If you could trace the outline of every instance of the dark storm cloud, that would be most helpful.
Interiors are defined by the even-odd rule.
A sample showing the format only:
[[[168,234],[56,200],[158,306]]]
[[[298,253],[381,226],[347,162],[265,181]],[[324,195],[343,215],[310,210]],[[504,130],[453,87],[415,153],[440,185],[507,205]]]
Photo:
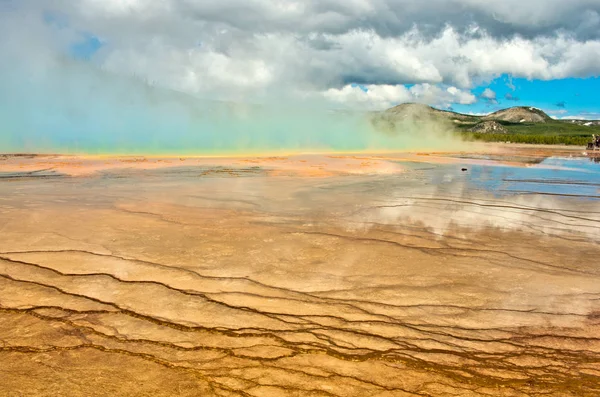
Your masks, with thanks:
[[[582,40],[600,38],[600,2],[593,0],[574,0],[570,1],[540,0],[491,2],[486,0],[430,0],[426,2],[414,0],[352,0],[343,2],[327,0],[287,1],[255,1],[233,0],[217,2],[207,1],[182,0],[171,2],[172,7],[185,17],[212,23],[217,22],[250,32],[295,32],[301,34],[316,32],[340,34],[356,29],[371,29],[383,37],[394,37],[402,34],[417,26],[426,37],[433,37],[448,25],[454,26],[461,33],[476,25],[495,37],[510,37],[517,34],[529,38],[544,35],[551,35],[558,31],[565,31]]]

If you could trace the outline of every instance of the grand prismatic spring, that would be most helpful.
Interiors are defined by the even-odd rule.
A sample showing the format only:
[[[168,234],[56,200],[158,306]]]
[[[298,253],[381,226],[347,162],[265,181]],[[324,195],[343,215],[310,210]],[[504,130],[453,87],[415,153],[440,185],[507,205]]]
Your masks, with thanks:
[[[349,0],[0,0],[0,397],[234,397],[600,397],[600,0]]]
[[[540,396],[597,395],[600,391],[600,271],[598,267],[600,227],[600,163],[571,149],[486,148],[477,152],[437,153],[305,155],[265,157],[112,157],[4,155],[0,159],[0,327],[1,395],[40,395],[265,396],[296,395],[333,396]]]

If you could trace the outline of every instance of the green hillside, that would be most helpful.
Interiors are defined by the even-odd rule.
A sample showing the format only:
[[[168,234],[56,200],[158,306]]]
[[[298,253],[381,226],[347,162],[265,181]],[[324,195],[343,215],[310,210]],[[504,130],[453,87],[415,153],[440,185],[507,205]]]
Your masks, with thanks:
[[[519,106],[500,110],[490,114],[481,116],[468,115],[436,109],[426,105],[418,104],[403,104],[379,113],[373,123],[391,128],[399,121],[408,119],[418,122],[424,120],[435,120],[446,123],[451,123],[458,134],[469,140],[492,142],[503,142],[545,144],[555,144],[585,146],[591,140],[592,134],[600,135],[600,121],[584,120],[554,120],[541,110],[536,108]],[[495,123],[501,124],[494,130],[485,128],[486,123]]]
[[[585,146],[591,139],[592,134],[600,135],[600,125],[592,125],[588,126],[570,122],[551,119],[543,123],[513,123],[500,120],[496,120],[509,132],[506,134],[484,133],[477,133],[468,131],[478,123],[468,124],[461,124],[456,126],[457,129],[466,139],[489,142],[506,142],[521,143],[544,144],[557,144]]]

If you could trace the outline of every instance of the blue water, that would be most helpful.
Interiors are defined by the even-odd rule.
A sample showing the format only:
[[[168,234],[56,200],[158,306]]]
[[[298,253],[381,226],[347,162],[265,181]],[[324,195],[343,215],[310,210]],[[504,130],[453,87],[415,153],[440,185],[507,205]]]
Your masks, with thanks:
[[[600,199],[600,163],[586,157],[572,158],[550,157],[537,164],[524,167],[517,167],[470,165],[467,177],[470,183],[476,188],[486,190],[498,195],[524,193],[533,194],[573,196],[588,199]]]

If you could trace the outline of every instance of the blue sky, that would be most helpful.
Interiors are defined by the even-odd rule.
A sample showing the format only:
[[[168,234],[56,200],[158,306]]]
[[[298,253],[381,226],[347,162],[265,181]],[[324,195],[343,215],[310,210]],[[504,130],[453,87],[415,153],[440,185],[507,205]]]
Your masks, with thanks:
[[[477,103],[470,105],[464,105],[456,104],[452,106],[455,111],[463,112],[486,113],[502,108],[514,106],[532,106],[542,109],[554,117],[560,118],[568,116],[584,116],[588,118],[600,119],[600,78],[573,78],[544,81],[540,80],[531,80],[520,78],[511,78],[506,74],[489,83],[477,87],[473,91],[479,98]],[[497,101],[490,101],[479,97],[487,87],[496,93]]]

